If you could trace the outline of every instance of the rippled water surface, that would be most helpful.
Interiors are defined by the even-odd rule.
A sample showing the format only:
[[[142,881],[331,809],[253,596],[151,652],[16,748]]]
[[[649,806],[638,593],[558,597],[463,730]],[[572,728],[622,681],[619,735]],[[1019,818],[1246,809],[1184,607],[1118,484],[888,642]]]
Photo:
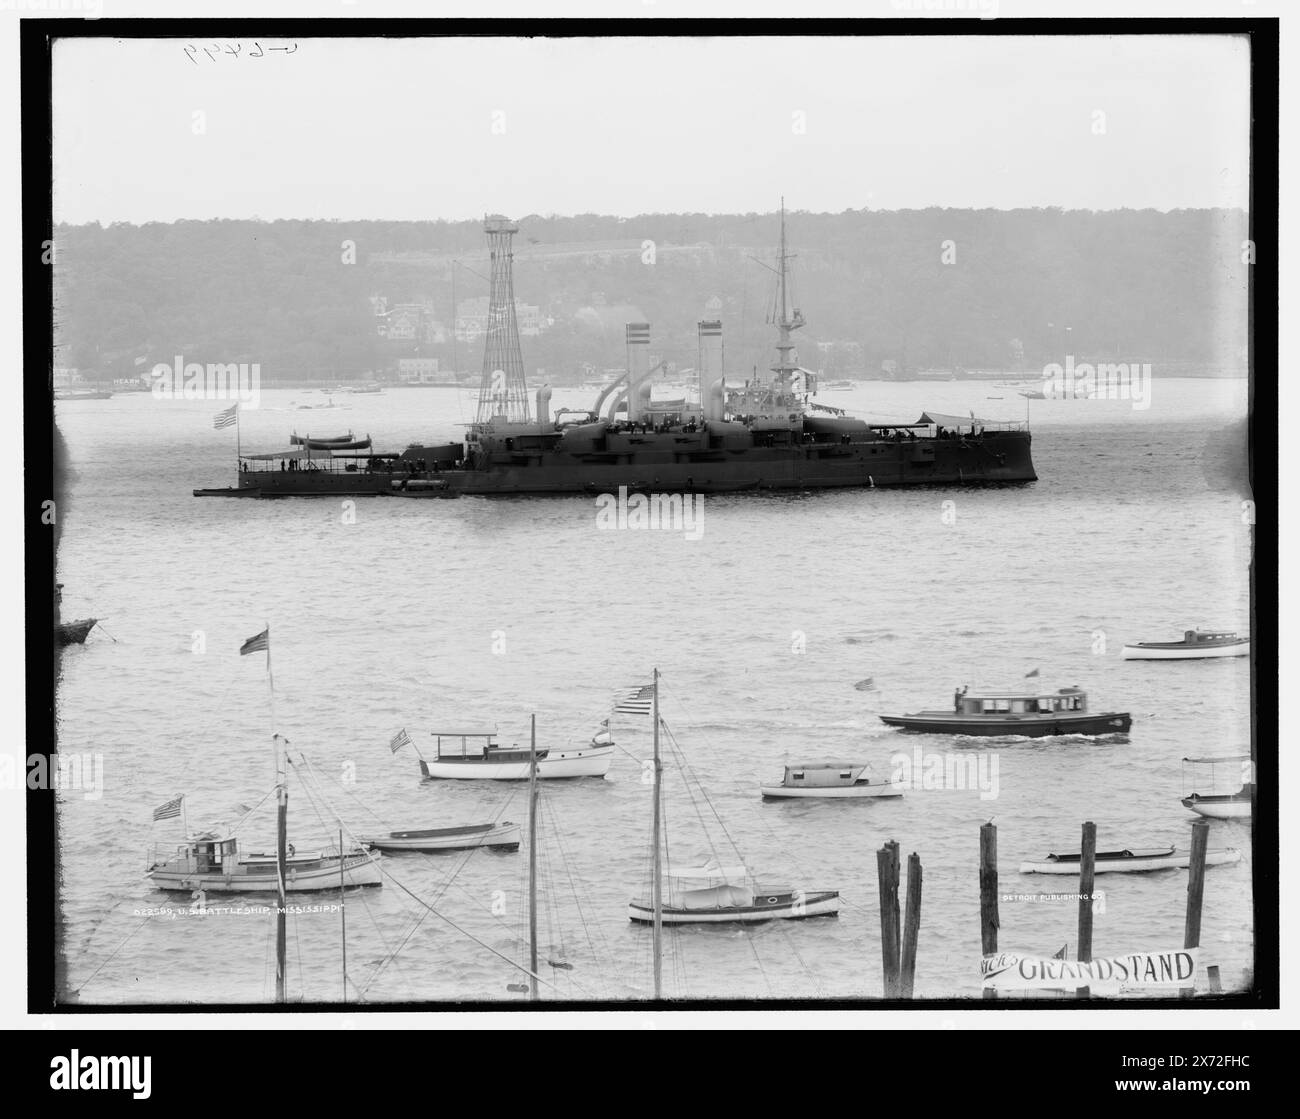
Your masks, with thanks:
[[[918,852],[925,866],[916,986],[919,995],[979,995],[978,827],[997,823],[1002,894],[1000,947],[1050,955],[1068,941],[1073,955],[1077,902],[1039,897],[1076,888],[1069,878],[1020,877],[1020,861],[1078,845],[1081,822],[1096,821],[1100,846],[1189,844],[1183,756],[1235,753],[1249,745],[1249,663],[1243,659],[1167,664],[1122,661],[1124,641],[1171,639],[1196,624],[1248,630],[1249,529],[1243,523],[1244,381],[1156,381],[1150,410],[1126,402],[1026,402],[989,384],[866,385],[822,398],[874,418],[912,419],[922,409],[1022,419],[1027,406],[1040,480],[1031,486],[708,497],[700,539],[676,531],[598,531],[591,498],[356,501],[194,499],[193,487],[233,484],[234,432],[210,424],[221,404],[157,402],[146,394],[58,404],[74,475],[62,510],[65,617],[99,615],[107,628],[66,654],[58,693],[60,751],[103,755],[104,792],[59,794],[63,952],[75,997],[86,1003],[261,1002],[273,995],[274,920],[267,913],[193,914],[143,877],[150,845],[180,839],[179,820],[152,823],[152,808],[183,791],[191,831],[233,817],[273,787],[273,724],[318,773],[318,790],[291,778],[290,837],[300,852],[330,843],[336,809],[350,828],[528,819],[524,787],[490,782],[421,782],[412,750],[390,753],[388,739],[399,729],[498,727],[504,741],[524,741],[534,712],[541,746],[586,740],[609,713],[611,690],[663,670],[670,774],[665,785],[670,859],[680,865],[739,852],[763,881],[840,889],[839,918],[667,932],[666,989],[673,996],[766,998],[880,995],[879,922],[874,854],[884,841]],[[650,934],[625,917],[646,883],[651,787],[641,779],[651,747],[649,720],[615,716],[619,750],[607,780],[544,783],[539,822],[541,968],[550,998],[643,998],[650,990]],[[526,954],[526,852],[392,856],[384,888],[347,895],[347,1000],[522,1000],[508,986]],[[1042,687],[1080,684],[1097,710],[1127,710],[1134,716],[1127,739],[956,740],[887,729],[875,715],[950,703],[954,685],[1016,684],[1037,668]],[[371,432],[381,448],[459,438],[474,402],[453,389],[332,397],[338,408],[300,411],[324,394],[271,390],[241,424],[244,449],[277,450],[291,430]],[[997,788],[911,789],[900,801],[762,803],[759,783],[778,780],[785,762],[835,756],[871,760],[879,775],[893,755],[976,754]],[[1105,909],[1095,919],[1095,955],[1181,946],[1187,874],[1104,875]],[[1244,858],[1208,871],[1202,942],[1239,986],[1253,956],[1249,824],[1214,822],[1210,846],[1236,846]],[[343,996],[337,895],[307,896],[319,909],[289,918],[290,996],[320,1002]],[[274,667],[274,716],[268,701],[264,656],[238,657],[239,644],[269,623]],[[274,849],[273,802],[268,799],[240,831],[253,849]],[[557,391],[554,407],[587,403],[585,394]]]

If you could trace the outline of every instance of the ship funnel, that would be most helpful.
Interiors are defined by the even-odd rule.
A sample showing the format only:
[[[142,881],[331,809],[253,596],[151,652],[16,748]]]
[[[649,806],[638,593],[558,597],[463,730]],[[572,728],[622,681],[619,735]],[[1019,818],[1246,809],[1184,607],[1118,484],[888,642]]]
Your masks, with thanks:
[[[698,338],[699,354],[698,358],[700,399],[704,420],[720,420],[723,416],[725,396],[723,381],[724,375],[722,325],[720,320],[698,322]]]
[[[544,431],[550,429],[552,425],[552,420],[549,409],[552,392],[549,384],[543,384],[537,391],[536,396],[537,414],[540,429]]]
[[[626,328],[627,362],[628,374],[628,420],[632,422],[639,421],[642,415],[640,386],[642,382],[647,380],[649,373],[649,361],[650,323],[627,323]]]

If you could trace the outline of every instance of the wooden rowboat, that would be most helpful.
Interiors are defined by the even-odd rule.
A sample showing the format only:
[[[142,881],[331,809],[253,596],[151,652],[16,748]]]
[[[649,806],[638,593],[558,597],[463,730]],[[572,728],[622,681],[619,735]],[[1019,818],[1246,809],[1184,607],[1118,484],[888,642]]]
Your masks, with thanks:
[[[422,852],[457,851],[481,847],[493,849],[517,850],[520,846],[521,832],[519,825],[506,821],[499,823],[486,823],[434,829],[392,831],[386,834],[360,837],[363,845],[386,852]]]

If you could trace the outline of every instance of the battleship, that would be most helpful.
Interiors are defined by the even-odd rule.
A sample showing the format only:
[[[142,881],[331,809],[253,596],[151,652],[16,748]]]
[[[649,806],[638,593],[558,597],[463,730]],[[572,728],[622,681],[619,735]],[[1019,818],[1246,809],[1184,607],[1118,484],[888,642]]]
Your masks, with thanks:
[[[531,398],[525,378],[514,300],[512,238],[519,228],[503,216],[490,216],[485,223],[491,261],[491,285],[482,378],[476,415],[462,442],[411,445],[398,454],[297,443],[287,451],[238,455],[237,484],[231,488],[194,490],[195,496],[424,495],[536,495],[616,492],[715,493],[920,485],[962,486],[1036,481],[1028,425],[924,413],[913,423],[873,424],[816,402],[817,374],[798,365],[793,335],[806,321],[791,299],[783,204],[771,324],[777,329],[776,360],[767,376],[756,373],[742,385],[729,384],[723,365],[722,321],[699,321],[698,398],[653,399],[649,323],[626,323],[627,369],[598,393],[590,410],[550,409],[551,389],[543,384]]]

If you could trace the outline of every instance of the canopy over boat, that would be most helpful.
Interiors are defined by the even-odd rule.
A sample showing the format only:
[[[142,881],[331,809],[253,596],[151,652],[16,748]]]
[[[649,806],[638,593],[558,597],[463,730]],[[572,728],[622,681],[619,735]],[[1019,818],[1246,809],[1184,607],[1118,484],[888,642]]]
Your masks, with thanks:
[[[754,896],[751,889],[730,885],[721,885],[715,887],[685,891],[679,895],[677,902],[682,908],[690,910],[748,906],[752,905]]]
[[[745,878],[748,874],[747,868],[743,866],[722,866],[715,861],[711,861],[703,866],[679,868],[671,868],[666,872],[668,877],[679,879],[724,879]]]

